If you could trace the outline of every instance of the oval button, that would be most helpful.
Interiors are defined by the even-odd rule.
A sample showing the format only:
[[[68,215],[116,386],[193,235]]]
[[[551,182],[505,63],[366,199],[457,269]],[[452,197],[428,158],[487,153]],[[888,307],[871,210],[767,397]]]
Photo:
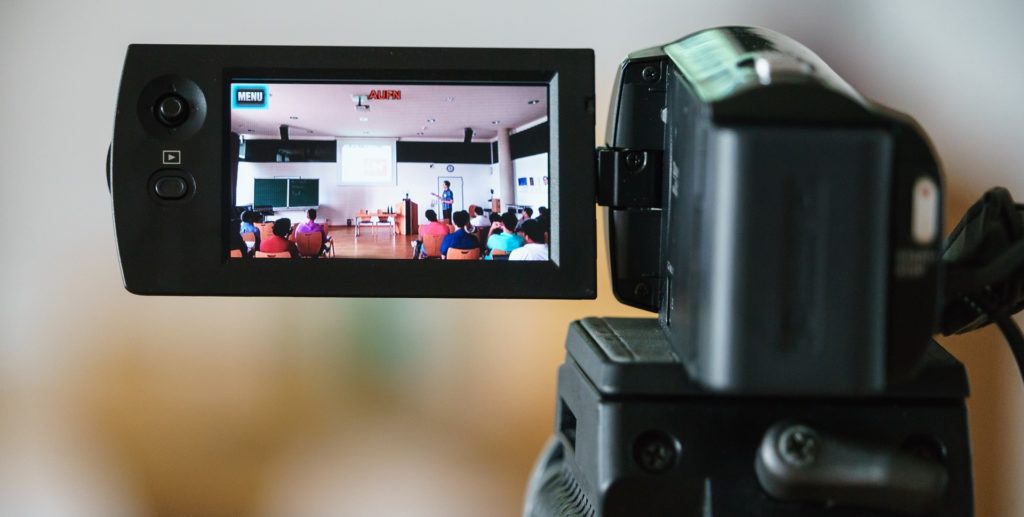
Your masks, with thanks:
[[[939,198],[939,192],[937,184],[930,177],[920,177],[913,186],[911,220],[911,234],[915,243],[921,245],[930,245],[938,238],[940,209]]]
[[[174,176],[168,176],[159,179],[155,184],[154,188],[157,196],[164,199],[173,200],[182,198],[187,194],[188,190],[187,184],[183,178]]]

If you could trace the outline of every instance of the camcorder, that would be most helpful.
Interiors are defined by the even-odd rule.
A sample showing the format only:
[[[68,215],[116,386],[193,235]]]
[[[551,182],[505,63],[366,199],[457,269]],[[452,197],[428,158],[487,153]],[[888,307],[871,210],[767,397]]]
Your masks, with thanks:
[[[555,430],[529,481],[524,516],[654,515],[733,516],[973,515],[965,368],[931,339],[937,333],[952,334],[996,322],[1014,347],[1019,334],[1009,317],[1023,306],[1024,221],[1020,208],[1002,188],[990,191],[943,242],[943,176],[928,138],[912,118],[866,100],[809,50],[786,36],[761,28],[723,26],[631,54],[617,70],[604,147],[594,148],[594,58],[592,50],[133,45],[127,50],[107,168],[123,281],[132,293],[152,295],[339,296],[586,299],[596,297],[595,203],[605,207],[612,290],[620,302],[657,314],[657,318],[588,318],[570,324],[559,378]]]

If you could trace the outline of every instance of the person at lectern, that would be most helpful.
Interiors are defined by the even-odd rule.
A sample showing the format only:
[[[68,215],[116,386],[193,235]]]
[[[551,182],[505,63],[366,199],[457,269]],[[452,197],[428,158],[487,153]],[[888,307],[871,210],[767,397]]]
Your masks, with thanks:
[[[444,188],[441,194],[441,198],[443,219],[447,222],[451,221],[452,215],[452,211],[454,200],[454,194],[450,187],[450,181],[446,180],[443,182]]]

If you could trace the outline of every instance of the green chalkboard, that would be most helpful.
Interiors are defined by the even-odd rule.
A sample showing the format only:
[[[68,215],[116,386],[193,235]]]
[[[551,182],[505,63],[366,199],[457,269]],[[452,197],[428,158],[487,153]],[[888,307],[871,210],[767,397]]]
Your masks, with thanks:
[[[289,206],[306,208],[319,206],[319,179],[291,179],[289,185]]]
[[[270,206],[278,208],[287,207],[288,183],[288,179],[255,179],[254,184],[254,189],[253,204],[256,206]]]

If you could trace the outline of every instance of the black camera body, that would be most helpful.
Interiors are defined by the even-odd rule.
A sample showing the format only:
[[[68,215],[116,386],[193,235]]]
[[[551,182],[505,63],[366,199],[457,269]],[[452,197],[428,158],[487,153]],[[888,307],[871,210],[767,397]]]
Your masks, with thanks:
[[[649,515],[802,517],[821,516],[968,516],[974,513],[966,407],[967,381],[963,366],[931,340],[938,319],[942,178],[926,137],[911,119],[865,101],[806,48],[780,34],[757,28],[725,27],[699,32],[671,44],[630,54],[619,70],[608,123],[607,147],[597,149],[598,203],[606,207],[613,291],[621,302],[659,314],[657,319],[589,318],[571,323],[566,341],[567,357],[559,372],[555,431],[530,477],[525,516]]]
[[[902,516],[962,517],[973,514],[965,371],[930,338],[939,327],[943,180],[928,139],[911,118],[865,101],[811,52],[783,35],[756,28],[724,26],[630,55],[618,71],[604,146],[595,152],[589,131],[594,125],[593,51],[586,50],[169,46],[132,45],[126,59],[107,171],[125,287],[138,294],[544,298],[594,298],[596,291],[594,200],[606,207],[612,288],[619,301],[658,314],[658,318],[586,319],[571,323],[559,375],[555,432],[530,481],[524,516],[656,515],[802,517]],[[392,132],[391,162],[409,164],[398,175],[460,170],[450,155],[509,180],[502,163],[543,171],[513,178],[521,189],[545,188],[551,234],[529,239],[551,255],[531,263],[472,260],[325,260],[322,255],[287,261],[250,259],[240,247],[238,209],[286,213],[347,195],[343,132],[323,132],[307,118],[338,106],[355,127],[426,87],[468,87],[457,94],[428,90],[434,103],[421,131]],[[468,92],[495,104],[518,98],[510,113],[534,113],[494,141],[473,142],[496,118],[487,110],[449,136],[423,142],[439,102],[457,102]],[[956,253],[971,260],[993,247],[967,228]],[[393,225],[389,243],[395,252],[408,245],[391,210],[360,216]],[[962,287],[956,320],[985,322]],[[370,173],[383,172],[389,189],[403,191],[381,159],[362,153]],[[1008,194],[982,215],[998,221],[1014,206]],[[303,171],[328,168],[334,176],[292,177],[304,162]],[[283,242],[289,229],[280,216],[272,231]],[[280,188],[278,202],[256,202],[273,188]],[[980,277],[997,278],[1004,268],[998,263]],[[957,286],[977,284],[965,268]],[[328,177],[328,196],[310,197]],[[295,91],[318,102],[291,103]],[[301,123],[311,137],[290,139]],[[405,231],[413,205],[405,193]],[[359,226],[344,239],[359,243]]]
[[[671,44],[631,54],[619,70],[607,128],[607,147],[598,151],[599,203],[607,206],[613,291],[621,302],[657,313],[675,352],[693,377],[714,390],[763,394],[873,393],[884,389],[888,381],[907,375],[920,360],[936,325],[943,180],[926,136],[912,119],[865,101],[814,54],[786,37],[761,28],[729,27],[703,31]]]

